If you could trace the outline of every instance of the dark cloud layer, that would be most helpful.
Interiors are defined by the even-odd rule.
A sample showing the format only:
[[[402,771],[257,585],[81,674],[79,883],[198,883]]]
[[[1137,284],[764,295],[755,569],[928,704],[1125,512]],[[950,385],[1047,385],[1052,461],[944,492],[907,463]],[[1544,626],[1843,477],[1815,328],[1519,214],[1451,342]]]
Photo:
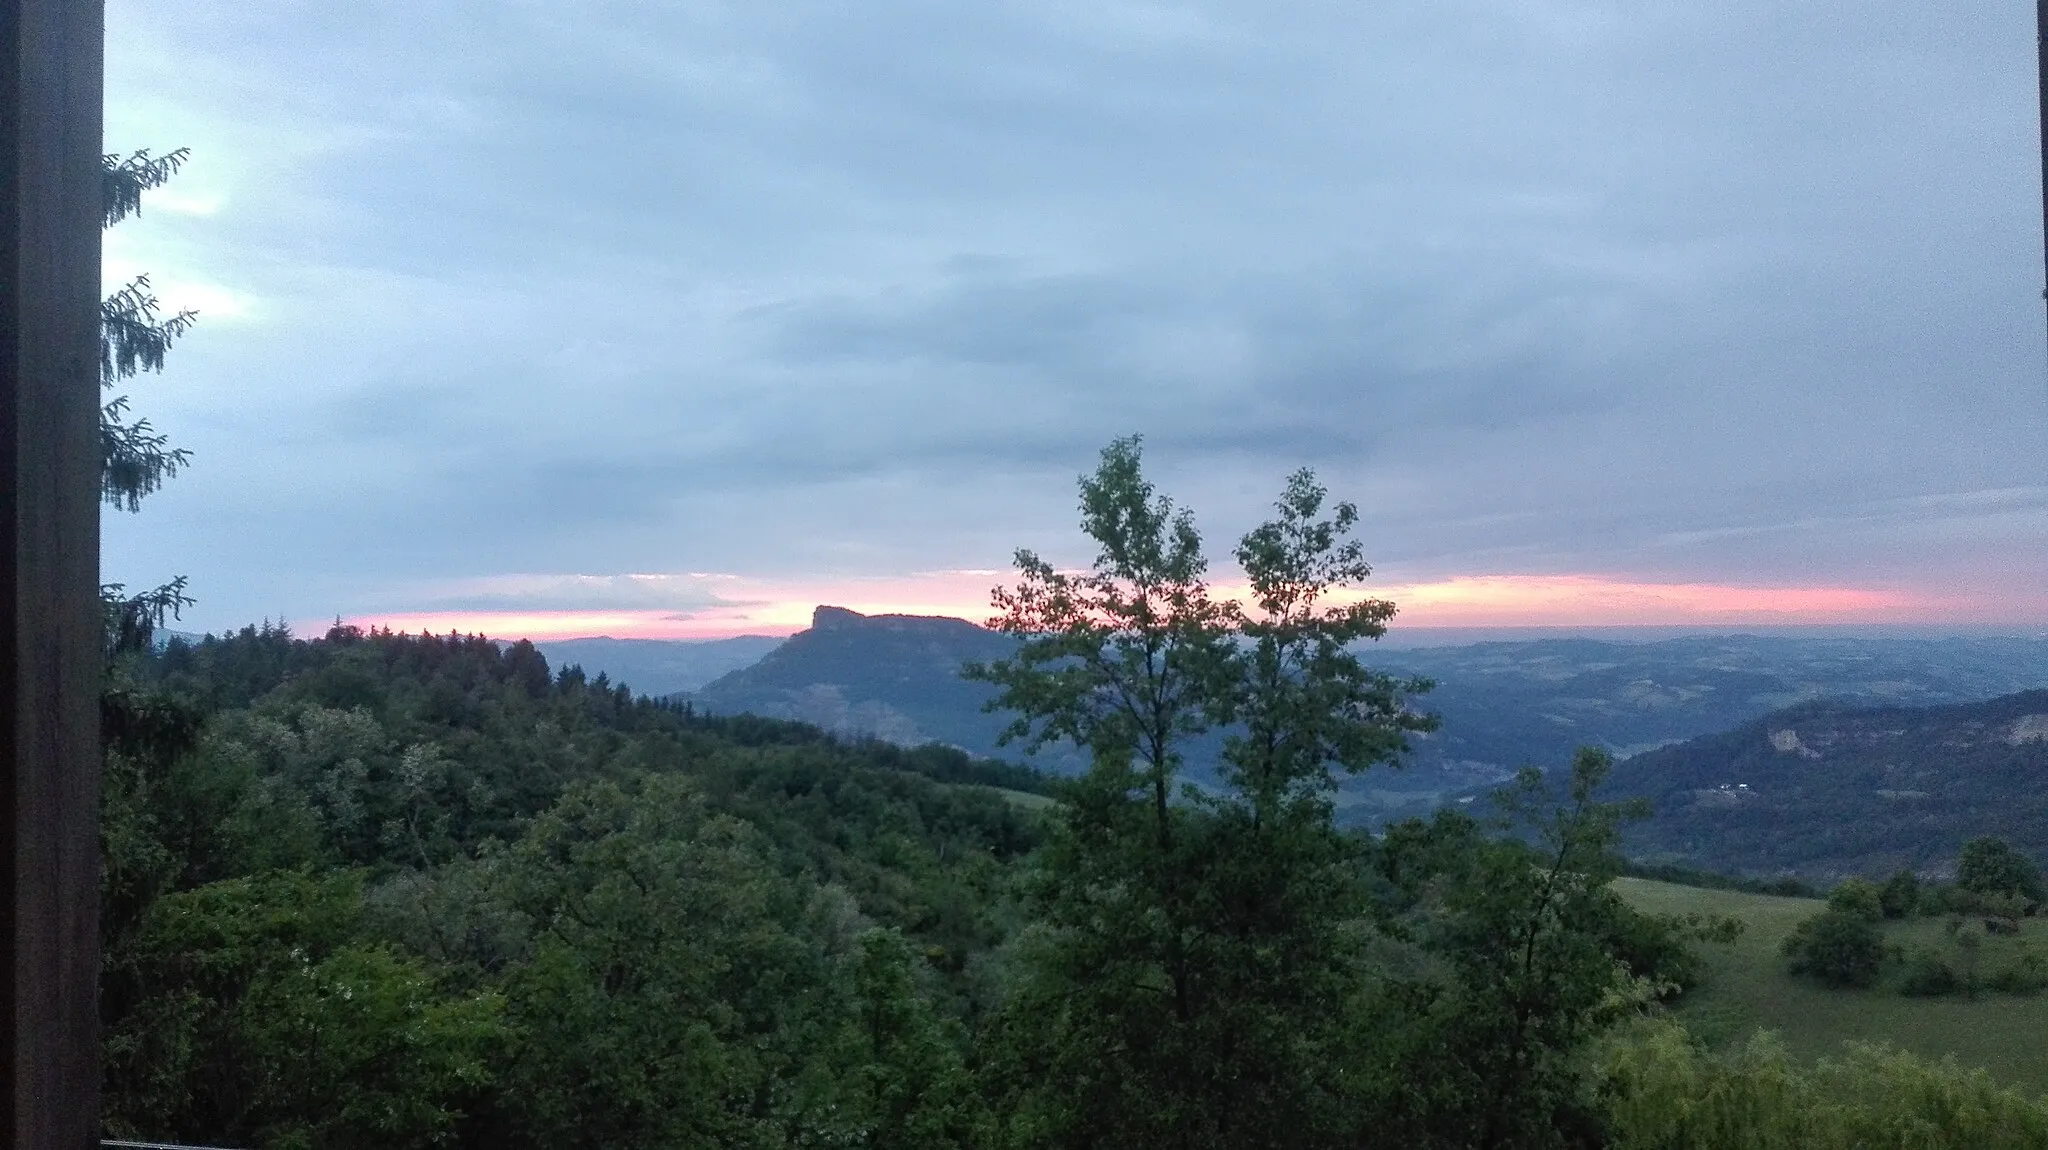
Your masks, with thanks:
[[[1071,536],[1072,478],[1111,435],[1143,430],[1162,479],[1226,538],[1256,517],[1286,471],[1306,463],[1363,504],[1382,569],[1404,575],[1595,571],[1658,579],[1985,587],[2038,611],[2025,577],[2048,559],[2048,388],[2044,388],[2031,14],[2017,6],[1509,3],[1394,4],[868,3],[479,2],[240,5],[119,0],[110,5],[109,146],[193,146],[196,159],[172,190],[218,210],[165,201],[116,235],[109,252],[219,305],[137,402],[198,454],[193,470],[138,518],[109,523],[110,574],[191,573],[205,623],[407,608],[432,579],[631,571],[872,574],[997,564],[1020,542],[1057,552]]]

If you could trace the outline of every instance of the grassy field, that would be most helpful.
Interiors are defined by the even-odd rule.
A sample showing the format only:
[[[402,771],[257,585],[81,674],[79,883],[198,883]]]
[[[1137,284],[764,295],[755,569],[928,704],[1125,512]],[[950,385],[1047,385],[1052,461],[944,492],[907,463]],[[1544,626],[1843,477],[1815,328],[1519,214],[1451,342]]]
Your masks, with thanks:
[[[1741,939],[1731,946],[1703,946],[1707,980],[1683,1000],[1677,1013],[1691,1031],[1711,1043],[1727,1042],[1763,1028],[1775,1031],[1795,1055],[1808,1059],[1836,1050],[1845,1039],[1882,1040],[1932,1058],[1953,1054],[1962,1065],[1983,1067],[2001,1081],[2033,1092],[2048,1093],[2048,995],[2021,997],[1987,992],[1972,1002],[1961,997],[1908,998],[1888,989],[1865,991],[1831,990],[1787,974],[1778,946],[1796,923],[1822,909],[1821,901],[1699,889],[1627,878],[1617,880],[1616,890],[1642,910],[1667,913],[1701,912],[1731,916],[1746,923]],[[2025,919],[2020,937],[1985,939],[1978,957],[1981,970],[1989,971],[2010,960],[2021,946],[2048,950],[2048,919]],[[1886,925],[1888,943],[1952,949],[1943,919],[1920,919]]]
[[[1049,796],[997,787],[988,787],[1017,807],[1029,810],[1042,810],[1054,806],[1055,800]]]

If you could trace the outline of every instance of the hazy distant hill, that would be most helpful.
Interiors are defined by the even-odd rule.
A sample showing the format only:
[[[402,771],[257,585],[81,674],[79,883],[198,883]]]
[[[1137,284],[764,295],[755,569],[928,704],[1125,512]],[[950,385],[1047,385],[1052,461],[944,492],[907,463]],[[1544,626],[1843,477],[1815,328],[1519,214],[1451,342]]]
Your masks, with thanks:
[[[593,677],[602,670],[613,681],[628,684],[638,693],[657,697],[696,689],[726,673],[755,663],[784,642],[780,637],[744,636],[722,640],[682,641],[620,639],[605,637],[543,642],[536,645],[554,668],[578,663]]]
[[[1657,815],[1628,833],[1630,852],[1642,860],[1753,874],[1795,873],[1821,881],[1849,874],[1882,875],[1904,865],[1931,874],[1950,874],[1961,843],[1979,834],[1999,834],[2041,861],[2048,861],[2048,691],[2036,690],[1973,703],[1926,708],[1850,706],[1823,702],[1791,707],[1725,732],[1640,755],[1619,764],[1613,782],[1616,793],[1649,796]]]
[[[1425,648],[1366,648],[1367,662],[1386,669],[1436,678],[1440,686],[1422,701],[1445,719],[1442,732],[1418,741],[1409,766],[1402,771],[1374,771],[1346,787],[1347,818],[1367,819],[1414,811],[1487,789],[1524,764],[1560,766],[1578,745],[1589,743],[1626,753],[1728,729],[1790,704],[1825,697],[1872,703],[1953,704],[2048,685],[2048,639],[1901,639],[1739,635],[1685,637],[1638,643],[1587,639],[1547,639]],[[1005,720],[979,711],[991,690],[956,678],[961,662],[1002,656],[1013,641],[960,619],[862,614],[820,606],[810,630],[797,634],[755,665],[725,676],[690,695],[698,704],[719,712],[749,711],[907,743],[938,740],[980,754],[1002,754],[993,741]],[[1040,759],[1053,770],[1080,765],[1072,754]]]
[[[1064,755],[1050,748],[1032,761],[1013,749],[999,752],[995,740],[1008,718],[980,711],[994,691],[986,685],[960,679],[959,669],[964,662],[1004,657],[1015,649],[1014,640],[957,618],[894,615],[867,616],[838,607],[820,606],[815,610],[811,628],[793,636],[754,665],[728,674],[688,695],[695,705],[717,713],[743,712],[805,721],[842,734],[869,735],[904,744],[939,742],[984,755],[1000,754],[1053,769],[1074,769],[1079,765],[1070,748]]]
[[[1824,698],[1869,704],[1929,705],[1972,701],[2048,685],[2048,640],[2029,638],[1905,639],[1730,635],[1681,637],[1642,643],[1563,639],[1374,651],[1369,660],[1384,668],[1433,677],[1439,685],[1424,702],[1444,717],[1443,730],[1418,744],[1413,784],[1497,778],[1522,765],[1559,766],[1581,744],[1597,744],[1623,755],[1733,727],[1790,704]]]

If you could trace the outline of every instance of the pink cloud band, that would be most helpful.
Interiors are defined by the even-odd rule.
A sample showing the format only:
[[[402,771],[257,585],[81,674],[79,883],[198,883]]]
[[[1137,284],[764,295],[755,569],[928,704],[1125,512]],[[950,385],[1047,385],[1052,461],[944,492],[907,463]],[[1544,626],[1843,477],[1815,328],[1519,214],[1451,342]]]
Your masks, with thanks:
[[[1401,609],[1396,626],[1433,627],[1592,626],[1653,626],[1998,621],[2000,605],[1910,591],[1824,586],[1757,587],[1706,583],[1656,583],[1589,575],[1478,575],[1372,587],[1362,594],[1395,601]],[[747,634],[788,635],[808,625],[813,606],[830,603],[868,614],[948,615],[982,622],[989,615],[988,589],[1009,579],[1002,572],[934,572],[892,579],[797,582],[734,580],[734,603],[684,612],[647,610],[420,611],[362,615],[350,622],[402,631],[482,633],[505,638],[555,639],[602,635],[624,638],[705,639]],[[1243,585],[1218,584],[1218,593],[1242,597]]]

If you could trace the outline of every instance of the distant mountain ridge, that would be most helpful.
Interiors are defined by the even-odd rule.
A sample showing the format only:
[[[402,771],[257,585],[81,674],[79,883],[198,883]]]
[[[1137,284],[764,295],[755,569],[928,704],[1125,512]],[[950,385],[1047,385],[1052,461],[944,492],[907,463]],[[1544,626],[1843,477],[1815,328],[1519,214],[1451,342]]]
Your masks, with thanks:
[[[543,641],[535,644],[552,666],[581,665],[591,676],[603,671],[613,681],[629,685],[638,693],[658,697],[698,689],[722,675],[757,662],[785,641],[780,637],[742,636],[728,639],[688,641],[625,639],[606,637]]]
[[[1339,799],[1354,822],[1419,811],[1487,790],[1524,765],[1561,766],[1582,743],[1626,754],[1729,729],[1791,704],[1825,697],[1865,703],[1943,704],[1972,701],[2048,684],[2048,640],[1995,638],[1913,639],[1728,635],[1627,642],[1587,639],[1544,639],[1419,648],[1364,647],[1366,663],[1394,673],[1433,677],[1439,686],[1419,702],[1443,717],[1442,731],[1414,741],[1414,752],[1401,770],[1375,770],[1348,783]],[[1007,718],[979,710],[994,690],[957,678],[961,663],[1003,657],[1015,649],[1015,640],[953,617],[867,616],[838,607],[819,607],[810,629],[793,636],[753,666],[729,673],[686,696],[697,705],[721,713],[747,712],[809,722],[843,734],[873,736],[907,744],[936,741],[979,754],[1024,760],[1018,750],[995,745]],[[1068,748],[1039,755],[1038,764],[1054,770],[1079,770],[1082,758]]]
[[[2041,862],[2048,862],[2048,690],[2033,690],[1970,703],[1930,707],[1860,706],[1822,700],[1787,708],[1723,732],[1643,754],[1619,763],[1610,784],[1616,794],[1650,798],[1656,814],[1627,832],[1628,851],[1642,861],[1756,875],[1794,874],[1822,882],[1853,874],[1880,876],[1903,867],[1933,876],[1951,876],[1960,844],[1975,835],[1998,834]]]
[[[1452,778],[1506,771],[1524,765],[1554,766],[1568,760],[1576,746],[1592,743],[1624,756],[1736,726],[1780,708],[1817,699],[1920,706],[1967,702],[2048,685],[2048,640],[2033,638],[1896,639],[1819,636],[1736,635],[1691,635],[1640,644],[1576,638],[1369,651],[1368,661],[1393,671],[1434,678],[1439,686],[1422,701],[1444,717],[1443,730],[1418,744],[1417,766]]]

